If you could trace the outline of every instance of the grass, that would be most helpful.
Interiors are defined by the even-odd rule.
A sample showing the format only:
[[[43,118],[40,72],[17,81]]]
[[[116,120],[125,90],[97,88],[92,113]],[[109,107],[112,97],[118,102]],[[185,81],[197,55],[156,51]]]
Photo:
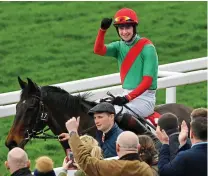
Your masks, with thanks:
[[[206,2],[1,2],[0,7],[0,62],[1,66],[0,71],[0,93],[18,90],[19,86],[17,80],[19,74],[24,80],[27,76],[31,78],[40,85],[45,85],[58,83],[114,73],[118,72],[117,63],[112,58],[96,56],[93,52],[93,47],[101,19],[105,17],[112,17],[119,8],[126,7],[133,8],[139,15],[140,22],[139,27],[139,34],[151,39],[155,45],[159,56],[159,65],[164,64],[207,56],[207,21],[206,17],[207,9]],[[47,141],[35,141],[27,145],[26,149],[32,162],[32,170],[34,167],[34,159],[42,155],[48,155],[54,159],[55,163],[55,167],[61,166],[64,154],[60,145],[52,140]],[[181,86],[177,88],[177,102],[189,106],[196,107],[207,106],[206,97],[206,82],[192,85]],[[4,146],[4,142],[14,117],[0,119],[0,158],[1,164],[6,159],[6,155],[8,151]],[[106,43],[119,39],[113,25],[106,34]],[[160,90],[157,94],[157,104],[165,103],[165,90]],[[0,167],[0,175],[4,176],[9,175],[2,164]]]

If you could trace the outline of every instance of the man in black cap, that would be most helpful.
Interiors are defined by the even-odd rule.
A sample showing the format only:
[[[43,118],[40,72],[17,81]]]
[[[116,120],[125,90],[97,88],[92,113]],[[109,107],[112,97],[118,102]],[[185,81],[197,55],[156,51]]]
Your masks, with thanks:
[[[103,102],[98,104],[91,109],[89,110],[88,114],[94,118],[95,124],[97,128],[96,136],[96,140],[97,140],[100,146],[103,151],[103,155],[105,159],[106,158],[117,156],[116,149],[116,142],[118,135],[124,131],[120,129],[115,121],[115,109],[113,105],[107,102]],[[68,140],[69,138],[69,134],[67,133],[63,133],[58,136],[61,138],[60,141]]]
[[[88,114],[94,117],[95,124],[97,128],[97,131],[96,138],[99,143],[99,144],[103,151],[104,158],[107,158],[117,156],[116,149],[116,142],[118,135],[124,130],[121,130],[118,126],[115,121],[115,109],[113,105],[107,102],[104,102],[100,103],[91,109],[89,110]]]

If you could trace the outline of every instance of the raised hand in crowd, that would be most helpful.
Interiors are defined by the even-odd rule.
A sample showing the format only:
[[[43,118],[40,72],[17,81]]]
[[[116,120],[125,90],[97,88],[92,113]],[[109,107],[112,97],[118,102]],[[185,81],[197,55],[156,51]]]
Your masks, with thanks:
[[[179,134],[178,138],[180,145],[181,146],[185,145],[187,141],[188,137],[188,130],[189,132],[187,125],[185,121],[183,121],[181,125],[181,132]]]
[[[64,170],[68,170],[70,165],[71,165],[73,161],[71,160],[67,160],[67,157],[65,157],[63,161],[62,167]]]
[[[62,169],[58,176],[67,176],[67,169],[68,171],[71,164],[72,164],[72,160],[67,160],[67,157],[65,157],[62,165]]]
[[[79,126],[80,117],[77,118],[77,121],[75,117],[74,117],[68,121],[68,126],[70,130],[68,130],[68,127],[67,129],[68,131],[73,131],[77,132],[77,130]],[[59,136],[59,141],[62,141],[69,140],[70,136],[69,137],[69,133],[61,133]]]
[[[169,138],[165,131],[166,130],[161,129],[163,130],[161,130],[160,126],[157,126],[156,131],[156,135],[158,139],[159,139],[162,144],[168,144],[169,146]]]
[[[66,122],[66,127],[69,133],[70,132],[72,131],[77,132],[79,126],[80,118],[81,117],[77,117],[77,119],[74,117],[71,118],[71,119]]]

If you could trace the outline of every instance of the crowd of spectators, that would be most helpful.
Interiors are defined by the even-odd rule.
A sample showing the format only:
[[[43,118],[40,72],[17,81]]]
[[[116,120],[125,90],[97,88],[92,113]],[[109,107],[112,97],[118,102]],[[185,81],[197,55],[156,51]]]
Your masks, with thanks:
[[[174,114],[168,113],[163,114],[159,119],[156,131],[156,136],[161,143],[161,147],[158,149],[155,145],[154,140],[149,135],[137,135],[130,131],[123,131],[115,121],[115,109],[110,103],[102,102],[90,110],[89,113],[94,119],[97,130],[96,139],[87,135],[79,136],[77,131],[79,126],[79,118],[74,117],[66,122],[66,127],[69,132],[60,134],[60,141],[68,140],[71,152],[73,153],[73,159],[68,157],[64,158],[62,170],[58,176],[67,176],[67,171],[72,168],[77,170],[73,175],[78,176],[151,176],[194,176],[198,175],[203,176],[207,176],[207,114],[208,110],[205,108],[198,108],[193,110],[191,116],[190,131],[185,121],[183,121],[179,128],[178,118]],[[30,161],[26,152],[20,148],[16,147],[9,151],[5,165],[11,174],[11,176],[56,176],[54,169],[54,162],[49,156],[42,156],[36,159],[35,170],[31,171],[30,168]],[[104,160],[110,157],[119,157],[117,159]]]

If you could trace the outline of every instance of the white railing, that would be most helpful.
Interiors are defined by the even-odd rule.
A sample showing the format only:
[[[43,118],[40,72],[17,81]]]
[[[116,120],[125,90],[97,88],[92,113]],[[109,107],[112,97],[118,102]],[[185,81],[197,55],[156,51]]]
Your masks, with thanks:
[[[162,89],[166,88],[166,103],[176,102],[176,86],[196,83],[200,82],[207,81],[207,69],[208,57],[204,57],[202,58],[194,59],[185,61],[172,63],[159,66],[158,79],[158,89]],[[101,76],[85,79],[68,82],[65,83],[55,84],[52,86],[58,86],[75,95],[79,92],[81,94],[87,91],[93,93],[89,100],[96,100],[102,98],[106,96],[106,92],[109,91],[115,94],[121,94],[122,90],[120,83],[119,73],[115,73],[109,75]],[[0,117],[6,117],[12,115],[16,113],[15,103],[19,101],[20,91],[13,91],[15,92],[4,93],[0,94]],[[196,69],[198,71],[192,71]]]

